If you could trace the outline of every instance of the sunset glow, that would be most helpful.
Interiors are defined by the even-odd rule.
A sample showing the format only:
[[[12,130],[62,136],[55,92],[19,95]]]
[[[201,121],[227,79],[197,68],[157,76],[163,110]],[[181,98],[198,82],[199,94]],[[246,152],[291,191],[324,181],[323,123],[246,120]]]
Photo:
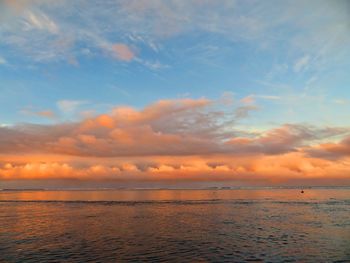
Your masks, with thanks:
[[[249,185],[350,185],[350,20],[347,1],[285,2],[216,1],[103,1],[99,4],[88,4],[81,1],[70,1],[8,0],[0,2],[0,179],[4,187],[13,181],[25,187],[27,181],[71,180],[117,182],[160,181],[219,182]]]

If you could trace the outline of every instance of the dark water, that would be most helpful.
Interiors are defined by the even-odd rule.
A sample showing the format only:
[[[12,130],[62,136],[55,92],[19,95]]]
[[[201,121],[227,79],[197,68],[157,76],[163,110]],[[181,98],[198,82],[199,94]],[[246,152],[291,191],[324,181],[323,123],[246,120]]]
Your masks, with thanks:
[[[183,190],[59,191],[0,192],[0,262],[158,262],[162,261],[183,262],[243,262],[247,261],[278,262],[350,262],[350,189],[309,189],[302,195],[298,189],[261,189],[259,190]]]

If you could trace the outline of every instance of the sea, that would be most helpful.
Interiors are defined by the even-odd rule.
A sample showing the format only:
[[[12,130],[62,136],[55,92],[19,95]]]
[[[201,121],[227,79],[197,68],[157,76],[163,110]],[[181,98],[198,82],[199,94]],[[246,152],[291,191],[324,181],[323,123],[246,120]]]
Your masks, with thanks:
[[[134,189],[42,190],[8,190],[4,189],[0,191],[0,262],[239,262],[350,262],[350,188],[343,187],[329,188],[255,188],[165,189]]]

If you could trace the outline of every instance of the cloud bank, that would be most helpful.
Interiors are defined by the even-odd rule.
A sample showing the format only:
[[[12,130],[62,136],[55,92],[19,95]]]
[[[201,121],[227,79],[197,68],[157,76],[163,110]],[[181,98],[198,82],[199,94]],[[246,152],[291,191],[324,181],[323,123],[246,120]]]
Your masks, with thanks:
[[[241,181],[259,179],[271,183],[287,182],[289,180],[323,179],[332,178],[350,182],[350,146],[349,141],[350,129],[346,127],[318,127],[302,124],[287,124],[259,132],[239,129],[239,121],[247,115],[237,114],[246,105],[234,104],[222,105],[222,101],[215,101],[201,98],[190,99],[160,100],[142,109],[137,109],[125,106],[115,107],[111,112],[84,119],[78,122],[47,125],[23,124],[0,128],[0,177],[7,180],[22,179],[40,179],[125,180],[237,180]]]

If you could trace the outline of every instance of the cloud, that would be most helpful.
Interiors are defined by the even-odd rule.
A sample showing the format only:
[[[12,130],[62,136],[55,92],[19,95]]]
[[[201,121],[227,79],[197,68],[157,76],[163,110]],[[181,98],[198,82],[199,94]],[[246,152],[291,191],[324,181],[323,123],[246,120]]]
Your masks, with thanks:
[[[48,125],[23,124],[12,127],[0,127],[0,154],[19,153],[31,153],[35,152],[85,157],[124,157],[147,156],[180,156],[217,154],[238,155],[275,155],[298,151],[312,143],[345,135],[350,130],[346,128],[319,128],[305,125],[287,124],[264,132],[254,133],[240,130],[235,128],[241,119],[247,117],[249,111],[257,109],[251,106],[227,105],[223,107],[218,107],[218,102],[202,98],[198,99],[188,99],[160,100],[140,110],[129,107],[116,107],[109,113],[87,118],[79,122]]]
[[[24,21],[24,25],[27,30],[35,29],[40,30],[45,30],[50,33],[53,34],[58,34],[59,32],[59,28],[56,23],[51,20],[48,16],[42,13],[38,13],[36,14],[32,12],[28,11],[26,13],[26,20]]]
[[[254,105],[244,105],[246,106],[241,106],[237,108],[236,107],[235,113],[235,117],[238,119],[244,118],[248,117],[249,113],[252,111],[258,110],[258,107]]]
[[[260,153],[268,155],[276,155],[294,152],[303,152],[309,145],[326,139],[331,140],[338,136],[344,136],[349,133],[350,129],[348,128],[319,128],[298,124],[286,124],[281,126],[261,133],[254,137],[235,137],[227,141],[227,144],[231,145],[235,152],[239,154],[258,154]]]
[[[112,46],[112,50],[115,57],[120,60],[124,61],[129,62],[135,58],[135,53],[126,45],[121,43],[117,43]]]
[[[323,158],[333,160],[350,157],[350,135],[339,142],[335,143],[333,142],[325,143],[309,147],[305,149],[305,152],[314,157]]]
[[[245,104],[254,104],[255,102],[254,95],[249,95],[245,97],[240,100],[240,102],[241,102]]]
[[[19,112],[23,114],[30,115],[40,117],[42,117],[50,119],[56,119],[57,117],[57,116],[54,112],[50,110],[34,111],[31,108],[27,108],[22,110]]]
[[[314,139],[317,133],[316,131],[308,128],[301,125],[292,125],[288,124],[268,131],[255,138],[247,138],[237,137],[232,139],[227,142],[231,145],[237,149],[239,153],[249,153],[253,154],[262,153],[271,155],[297,151],[297,148],[303,145],[303,143],[308,142],[313,139]]]
[[[159,180],[224,181],[251,182],[263,182],[267,184],[279,184],[293,182],[329,182],[330,175],[337,182],[350,183],[349,127],[318,127],[302,124],[287,124],[267,130],[254,133],[236,128],[243,115],[237,116],[237,108],[239,112],[243,107],[234,103],[222,105],[221,100],[215,101],[203,98],[197,99],[187,99],[161,100],[138,110],[127,106],[117,107],[108,113],[86,118],[77,122],[48,125],[26,124],[0,127],[0,178],[5,180],[32,179],[127,180],[145,180],[150,181]]]
[[[5,6],[18,12],[22,12],[28,5],[32,4],[32,1],[28,0],[29,1],[13,0],[4,0],[4,4]]]
[[[111,85],[110,88],[111,86],[111,90],[116,91],[126,97],[131,97],[131,95],[128,90],[120,87],[116,85]]]
[[[268,100],[280,100],[281,98],[280,96],[270,95],[255,95],[259,98],[260,98]]]
[[[18,55],[28,57],[37,62],[66,61],[77,56],[84,56],[98,55],[103,51],[117,49],[113,53],[116,58],[125,61],[131,61],[135,56],[134,52],[127,46],[113,47],[113,42],[123,46],[126,39],[140,51],[138,55],[143,61],[147,61],[141,48],[145,45],[156,53],[161,52],[159,46],[171,39],[178,37],[187,36],[194,32],[202,33],[219,36],[228,41],[241,42],[269,49],[277,47],[283,42],[286,49],[295,57],[302,52],[309,54],[295,61],[295,71],[303,70],[310,61],[311,56],[317,63],[317,67],[331,67],[341,61],[346,63],[348,52],[346,48],[350,41],[348,26],[343,22],[348,20],[346,1],[339,1],[332,3],[325,1],[311,1],[307,2],[299,1],[287,1],[283,4],[274,2],[218,1],[150,1],[132,1],[94,2],[87,4],[80,1],[57,1],[53,4],[48,4],[44,1],[3,1],[1,8],[1,26],[0,30],[3,45],[16,51]],[[144,64],[146,66],[158,68],[165,63],[155,60]],[[181,46],[176,52],[183,52]],[[89,54],[82,52],[82,50],[89,50]],[[64,41],[65,45],[58,45]],[[313,16],[309,15],[312,10]]]
[[[301,71],[305,71],[303,70],[307,69],[308,65],[309,65],[310,57],[309,55],[306,55],[302,57],[297,60],[294,65],[294,70],[297,74],[298,73]]]
[[[349,101],[345,99],[335,99],[332,101],[336,104],[342,105],[346,105],[349,104]]]
[[[273,100],[280,100],[281,98],[280,96],[272,95],[261,95],[251,94],[247,96],[242,98],[240,101],[241,103],[246,104],[254,104],[256,101],[256,99]]]
[[[4,65],[8,63],[7,62],[6,59],[0,56],[0,65]]]
[[[336,162],[315,158],[305,158],[301,153],[289,153],[284,155],[271,156],[230,157],[221,155],[178,157],[156,157],[148,158],[103,160],[94,158],[81,160],[61,160],[57,157],[43,156],[33,156],[32,159],[38,159],[42,161],[34,161],[27,162],[10,157],[6,160],[0,156],[0,177],[3,181],[10,180],[65,179],[102,181],[100,180],[133,181],[213,181],[217,182],[222,181],[256,184],[273,185],[279,184],[314,185],[350,185],[350,179],[349,175],[350,167],[346,162]]]
[[[161,62],[157,61],[149,61],[140,59],[136,59],[136,61],[143,65],[152,70],[157,70],[170,68],[170,66],[166,64],[162,64]]]
[[[57,117],[55,113],[53,111],[49,110],[44,110],[46,111],[41,111],[37,112],[37,115],[40,116],[45,117],[51,119],[55,119]]]
[[[82,105],[86,104],[87,103],[86,101],[78,100],[59,100],[61,101],[57,101],[57,106],[62,112],[66,114],[73,113]]]

